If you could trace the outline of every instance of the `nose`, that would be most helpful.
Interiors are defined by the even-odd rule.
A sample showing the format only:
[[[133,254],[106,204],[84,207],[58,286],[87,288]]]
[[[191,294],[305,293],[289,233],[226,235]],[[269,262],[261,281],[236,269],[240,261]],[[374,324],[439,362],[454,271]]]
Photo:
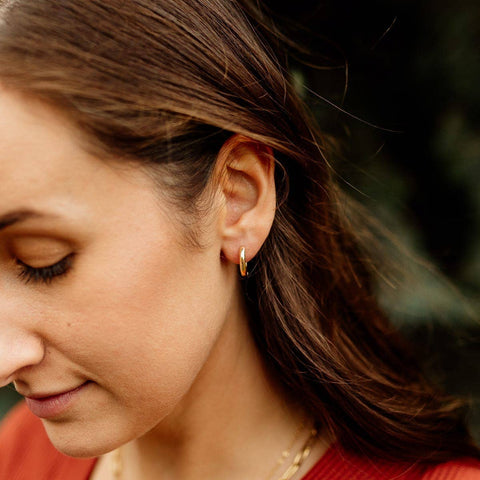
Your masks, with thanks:
[[[38,364],[43,360],[45,352],[44,346],[42,340],[33,334],[2,326],[0,330],[0,387],[4,386],[15,380],[18,372],[24,368]]]

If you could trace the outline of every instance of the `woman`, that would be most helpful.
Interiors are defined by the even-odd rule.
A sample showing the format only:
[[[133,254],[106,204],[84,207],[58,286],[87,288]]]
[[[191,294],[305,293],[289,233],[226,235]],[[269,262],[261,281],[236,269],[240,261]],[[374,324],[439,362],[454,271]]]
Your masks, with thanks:
[[[429,386],[378,308],[372,295],[370,267],[348,226],[326,156],[327,147],[295,95],[269,29],[253,6],[230,0],[15,0],[2,3],[0,26],[0,159],[1,331],[0,385],[12,383],[27,400],[5,420],[0,435],[0,479],[266,479],[479,479],[479,453],[469,437],[458,404]]]

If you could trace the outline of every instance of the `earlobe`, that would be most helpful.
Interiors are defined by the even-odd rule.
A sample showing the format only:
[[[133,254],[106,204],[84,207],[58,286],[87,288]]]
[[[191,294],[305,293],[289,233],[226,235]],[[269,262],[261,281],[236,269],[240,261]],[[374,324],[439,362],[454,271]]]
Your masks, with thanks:
[[[224,199],[225,214],[223,218],[221,228],[223,257],[232,263],[239,264],[241,247],[245,249],[245,262],[250,261],[258,252],[269,234],[274,219],[276,204],[276,197],[274,175],[274,157],[271,148],[258,143],[247,137],[240,135],[235,135],[226,142],[219,153],[217,165],[218,169],[217,176],[220,189]]]

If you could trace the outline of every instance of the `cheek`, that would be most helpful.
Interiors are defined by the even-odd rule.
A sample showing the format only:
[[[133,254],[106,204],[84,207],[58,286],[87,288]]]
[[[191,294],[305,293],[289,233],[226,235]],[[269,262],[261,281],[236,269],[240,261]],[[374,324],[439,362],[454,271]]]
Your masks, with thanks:
[[[123,238],[120,246],[110,242],[107,256],[105,251],[92,252],[91,257],[96,262],[80,264],[72,279],[73,286],[67,290],[60,307],[60,321],[55,321],[55,337],[51,338],[52,345],[77,366],[86,377],[98,383],[119,405],[152,415],[153,408],[157,413],[170,411],[190,387],[200,369],[206,360],[226,317],[227,302],[221,293],[222,283],[220,264],[214,252],[188,253],[173,241],[143,236],[141,244],[136,236],[132,238],[132,249]],[[135,252],[128,256],[123,252]]]
[[[173,411],[190,388],[207,360],[225,322],[230,301],[222,292],[226,285],[218,256],[214,250],[195,254],[186,252],[172,242],[164,241],[161,246],[157,238],[154,242],[144,242],[130,259],[111,246],[108,261],[101,261],[102,256],[92,256],[97,262],[80,266],[71,277],[71,282],[57,298],[56,315],[51,315],[45,331],[48,342],[56,353],[53,368],[67,376],[93,380],[96,384],[84,403],[80,403],[71,421],[64,425],[46,422],[47,431],[54,445],[63,452],[75,456],[95,456],[110,450],[151,430]]]

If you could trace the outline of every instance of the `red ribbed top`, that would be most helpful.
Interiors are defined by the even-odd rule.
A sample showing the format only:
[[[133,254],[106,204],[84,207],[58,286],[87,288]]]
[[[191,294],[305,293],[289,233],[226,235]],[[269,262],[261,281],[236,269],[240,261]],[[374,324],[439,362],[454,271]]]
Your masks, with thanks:
[[[42,424],[22,403],[11,411],[2,423],[0,431],[0,480],[88,480],[94,468],[96,459],[79,459],[68,457],[58,452],[49,441]],[[338,446],[334,444],[301,480],[480,480],[480,462],[472,459],[457,460],[431,467],[419,466],[406,466],[402,464],[373,461],[346,453]]]
[[[418,465],[414,466],[406,464],[382,462],[370,460],[363,457],[357,457],[345,452],[339,446],[333,445],[310,471],[301,480],[480,480],[480,462],[472,459],[464,459],[452,461],[438,465],[432,466]]]

